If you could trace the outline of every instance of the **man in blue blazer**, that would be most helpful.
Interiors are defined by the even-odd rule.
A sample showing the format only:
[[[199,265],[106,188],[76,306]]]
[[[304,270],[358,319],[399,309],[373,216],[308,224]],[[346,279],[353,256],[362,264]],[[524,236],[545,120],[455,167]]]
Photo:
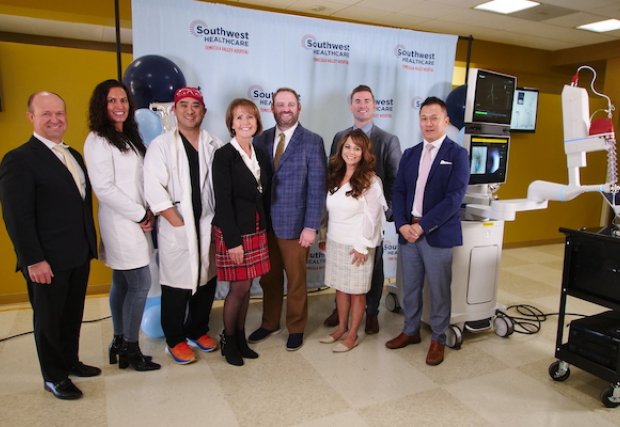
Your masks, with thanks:
[[[366,85],[358,85],[352,92],[349,98],[349,106],[354,119],[354,128],[362,129],[370,138],[376,159],[375,170],[383,185],[383,192],[388,205],[386,215],[387,221],[392,221],[392,190],[402,153],[398,137],[382,129],[374,124],[375,98],[370,87]],[[383,252],[383,243],[376,247],[370,291],[366,294],[366,315],[365,330],[366,334],[375,334],[379,332],[378,314],[384,283]],[[335,134],[332,144],[330,155],[335,155],[342,137],[352,128],[348,128]],[[325,326],[336,326],[338,322],[338,314],[336,308],[324,322]]]
[[[419,120],[424,142],[406,150],[402,156],[393,192],[393,210],[396,229],[399,234],[399,247],[403,276],[403,306],[405,317],[403,332],[385,344],[389,349],[396,349],[420,342],[420,325],[422,310],[422,293],[425,276],[430,289],[431,301],[430,325],[432,330],[431,344],[425,362],[430,365],[439,365],[444,359],[445,333],[449,325],[451,313],[451,280],[453,247],[463,244],[460,217],[460,208],[469,182],[469,164],[467,151],[445,136],[449,120],[445,103],[436,97],[429,97],[421,104]]]
[[[272,170],[267,172],[272,174],[271,189],[266,192],[265,200],[268,214],[269,246],[271,269],[269,273],[261,278],[260,284],[263,290],[263,313],[261,326],[248,337],[251,342],[260,341],[279,330],[283,301],[284,269],[287,277],[287,303],[286,322],[289,333],[286,348],[291,351],[299,349],[303,344],[303,335],[307,320],[306,266],[309,250],[316,238],[325,204],[326,194],[326,158],[323,140],[320,136],[302,127],[298,121],[301,108],[298,94],[291,88],[280,88],[273,94],[271,107],[277,125],[254,139],[255,147],[265,152],[270,160]]]
[[[84,377],[100,375],[101,369],[80,363],[78,356],[79,340],[90,261],[96,254],[96,237],[92,214],[91,188],[82,157],[78,152],[64,144],[63,137],[67,127],[65,103],[58,95],[48,92],[37,92],[29,98],[27,115],[35,131],[28,142],[7,153],[0,164],[0,196],[5,224],[17,255],[17,268],[25,277],[30,301],[34,312],[34,336],[45,389],[60,399],[78,399],[83,393],[69,380],[69,375]]]

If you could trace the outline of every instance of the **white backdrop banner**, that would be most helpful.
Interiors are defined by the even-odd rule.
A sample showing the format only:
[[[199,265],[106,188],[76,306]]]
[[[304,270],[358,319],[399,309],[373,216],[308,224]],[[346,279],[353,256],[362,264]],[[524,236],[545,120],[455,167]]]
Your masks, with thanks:
[[[240,97],[250,98],[258,105],[265,129],[275,124],[270,108],[272,92],[283,86],[291,87],[300,94],[302,108],[300,122],[323,137],[328,153],[335,133],[353,124],[347,97],[358,84],[367,84],[372,88],[376,98],[375,124],[399,136],[403,150],[421,141],[418,123],[419,104],[429,95],[445,99],[451,88],[457,36],[369,26],[253,10],[189,0],[132,0],[133,32],[133,50],[135,58],[150,54],[161,55],[173,61],[183,72],[188,85],[201,87],[208,110],[203,126],[224,141],[229,138],[224,119],[227,106],[232,99]],[[322,255],[313,250],[309,260],[308,287],[322,286]],[[394,261],[395,233],[390,233],[386,264],[386,280],[390,278],[395,268],[387,264]]]

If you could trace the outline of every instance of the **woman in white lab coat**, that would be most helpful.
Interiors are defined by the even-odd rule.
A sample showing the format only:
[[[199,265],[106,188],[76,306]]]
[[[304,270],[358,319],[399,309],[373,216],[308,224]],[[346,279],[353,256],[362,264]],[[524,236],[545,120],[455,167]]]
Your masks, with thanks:
[[[151,284],[149,266],[152,249],[150,235],[154,218],[144,199],[142,166],[146,149],[140,136],[134,117],[134,108],[125,86],[117,80],[107,80],[97,85],[90,100],[89,111],[89,127],[91,131],[85,140],[84,153],[88,168],[88,174],[99,203],[98,217],[101,237],[100,258],[109,267],[113,269],[110,303],[113,322],[114,337],[109,349],[109,360],[111,364],[118,362],[121,369],[131,365],[138,372],[159,369],[160,365],[152,362],[150,356],[142,355],[139,345],[139,331],[146,299]]]
[[[209,317],[214,296],[216,283],[211,242],[211,224],[214,214],[214,207],[211,165],[215,150],[224,144],[199,127],[206,112],[200,90],[193,88],[182,88],[176,92],[174,109],[178,127],[159,136],[150,143],[144,163],[145,197],[154,213],[159,216],[158,225],[159,272],[162,288],[162,325],[167,343],[166,351],[176,363],[185,364],[197,360],[188,345],[204,351],[211,351],[217,349],[217,341],[207,334]],[[189,315],[186,322],[186,310],[189,304]]]

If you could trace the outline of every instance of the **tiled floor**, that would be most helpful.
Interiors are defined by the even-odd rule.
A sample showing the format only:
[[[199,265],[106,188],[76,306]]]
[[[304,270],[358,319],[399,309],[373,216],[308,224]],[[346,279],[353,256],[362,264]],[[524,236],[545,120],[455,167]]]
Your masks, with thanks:
[[[602,380],[573,366],[569,380],[562,383],[552,381],[546,371],[553,358],[556,329],[554,317],[544,323],[541,332],[535,335],[514,334],[505,340],[490,332],[466,335],[461,350],[447,350],[445,362],[437,367],[427,366],[424,361],[429,341],[428,331],[423,335],[423,344],[399,350],[387,350],[383,343],[401,331],[402,316],[383,309],[380,315],[381,333],[364,338],[359,347],[346,354],[335,354],[318,340],[328,331],[321,324],[333,307],[333,294],[326,291],[310,296],[310,319],[304,347],[296,352],[285,352],[286,333],[282,333],[254,346],[261,356],[240,368],[226,364],[219,353],[201,355],[197,363],[184,366],[173,365],[163,352],[163,341],[143,338],[142,348],[164,366],[160,371],[145,373],[119,369],[106,364],[106,349],[111,336],[111,320],[85,324],[82,329],[81,357],[83,361],[103,367],[103,375],[96,378],[75,380],[86,396],[78,401],[60,401],[43,391],[32,335],[28,335],[0,343],[0,425],[13,426],[397,426],[620,426],[620,409],[606,409],[599,400],[599,393],[608,385]],[[548,312],[558,311],[563,245],[503,250],[498,302],[505,304],[528,303]],[[0,338],[30,330],[31,314],[27,305],[0,307]],[[85,320],[108,316],[107,297],[88,297]],[[568,311],[590,314],[602,311],[599,307],[571,298]],[[259,324],[261,301],[251,303],[248,330]],[[221,302],[212,313],[213,332],[221,330]]]

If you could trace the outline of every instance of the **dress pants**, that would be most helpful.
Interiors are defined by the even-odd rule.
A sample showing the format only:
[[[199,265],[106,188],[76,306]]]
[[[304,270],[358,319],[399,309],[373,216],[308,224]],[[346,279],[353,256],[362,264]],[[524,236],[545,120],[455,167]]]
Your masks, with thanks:
[[[445,344],[445,333],[450,323],[451,311],[451,294],[452,260],[453,248],[439,248],[430,246],[424,236],[414,243],[399,244],[399,254],[402,258],[401,263],[403,275],[403,308],[405,320],[403,332],[408,335],[413,335],[419,332],[422,313],[424,280],[426,276],[430,292],[431,300],[430,317],[429,321],[432,331],[432,339]]]
[[[84,303],[90,266],[90,261],[72,269],[59,271],[53,270],[54,276],[51,284],[45,284],[33,283],[30,279],[26,268],[21,270],[26,279],[29,297],[33,310],[34,336],[41,370],[44,381],[53,382],[58,382],[68,378],[69,370],[80,360],[78,355],[80,332],[84,308]]]
[[[162,285],[161,308],[161,317],[162,327],[166,340],[167,345],[171,348],[189,338],[196,339],[205,334],[209,331],[209,319],[214,299],[217,281],[215,277],[204,285],[199,287],[193,295],[191,290]]]
[[[375,248],[374,262],[370,289],[366,295],[366,315],[377,315],[379,311],[379,307],[381,300],[384,284],[383,246],[382,241],[381,244]]]
[[[284,278],[283,269],[286,273],[287,279],[287,292],[286,325],[289,333],[303,333],[307,322],[308,313],[306,276],[307,262],[310,248],[304,248],[300,246],[297,240],[278,239],[272,232],[268,232],[269,253],[271,265],[271,270],[265,275],[261,277],[260,282],[263,292],[263,308],[262,327],[271,330],[279,329],[284,295]]]

